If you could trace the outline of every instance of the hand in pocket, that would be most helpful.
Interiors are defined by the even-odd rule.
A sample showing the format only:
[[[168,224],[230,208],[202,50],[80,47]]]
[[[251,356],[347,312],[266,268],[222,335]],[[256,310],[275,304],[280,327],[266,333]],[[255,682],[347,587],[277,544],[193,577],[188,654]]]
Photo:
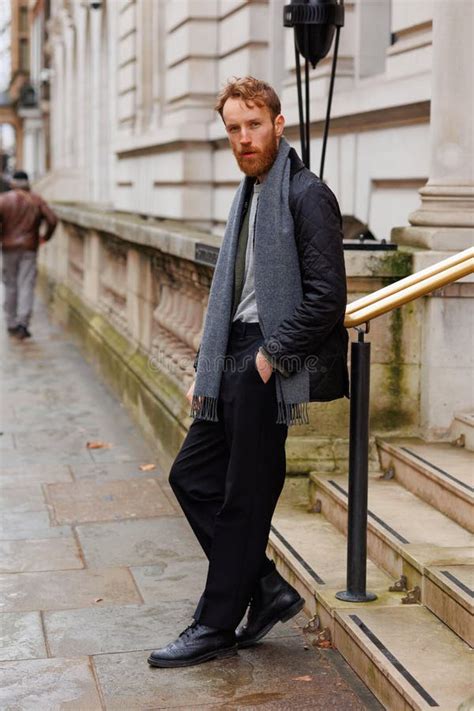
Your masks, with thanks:
[[[255,366],[263,382],[267,383],[270,378],[272,374],[273,370],[272,366],[262,353],[258,351],[255,358]]]

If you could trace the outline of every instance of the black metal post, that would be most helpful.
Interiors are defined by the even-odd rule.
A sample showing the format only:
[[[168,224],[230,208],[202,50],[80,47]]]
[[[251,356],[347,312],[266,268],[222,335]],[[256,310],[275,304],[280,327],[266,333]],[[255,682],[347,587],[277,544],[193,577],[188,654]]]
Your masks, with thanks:
[[[370,370],[370,343],[364,341],[364,331],[359,328],[358,341],[351,344],[351,391],[350,414],[349,475],[348,508],[347,580],[347,589],[336,594],[337,599],[352,602],[365,602],[375,600],[377,595],[366,591],[367,535],[368,493],[369,416]]]
[[[327,105],[326,116],[323,136],[320,166],[320,172],[319,176],[321,180],[323,180],[324,168],[326,151],[327,141],[329,129],[331,109],[335,78],[337,62],[339,42],[340,28],[339,25],[336,29],[336,34],[331,73]]]
[[[295,55],[296,76],[297,82],[297,93],[298,99],[299,119],[300,117],[299,126],[300,131],[301,153],[302,159],[306,166],[306,135],[304,121],[302,90],[301,71],[300,56],[296,41],[296,33],[295,35],[294,41]]]
[[[306,121],[305,132],[306,156],[304,161],[307,168],[310,169],[310,95],[309,62],[307,58],[309,50],[309,27],[305,24],[304,30],[305,60],[305,123]]]

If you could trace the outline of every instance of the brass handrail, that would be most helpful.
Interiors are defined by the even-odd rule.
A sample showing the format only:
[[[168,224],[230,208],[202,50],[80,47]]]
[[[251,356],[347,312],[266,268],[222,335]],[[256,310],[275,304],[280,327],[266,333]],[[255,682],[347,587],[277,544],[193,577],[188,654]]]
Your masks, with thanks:
[[[370,320],[470,274],[474,273],[474,249],[468,249],[461,253],[401,280],[370,295],[351,303],[346,312],[345,327],[355,327],[365,323],[367,327],[358,329],[358,336],[351,344],[351,366],[349,464],[347,562],[347,572],[346,589],[335,594],[337,599],[352,603],[366,602],[376,599],[376,595],[366,590],[367,554],[368,487],[370,391],[370,361],[371,343],[364,340]]]
[[[399,291],[426,278],[462,262],[470,258],[474,258],[474,246],[438,262],[426,268],[397,281],[377,291],[356,300],[347,305],[346,316],[383,298]]]
[[[384,314],[409,302],[457,280],[474,272],[474,248],[470,248],[458,254],[441,261],[434,265],[398,281],[371,294],[355,301],[348,305],[346,312],[345,324],[347,328],[354,327],[367,322],[374,318]]]

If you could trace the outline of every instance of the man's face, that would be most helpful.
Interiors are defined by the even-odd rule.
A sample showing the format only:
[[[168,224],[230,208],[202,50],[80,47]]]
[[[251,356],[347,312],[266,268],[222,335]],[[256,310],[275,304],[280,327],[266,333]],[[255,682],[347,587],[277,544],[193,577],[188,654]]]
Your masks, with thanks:
[[[247,176],[264,178],[269,171],[275,160],[278,150],[279,143],[284,127],[284,118],[280,113],[274,120],[267,106],[258,106],[252,102],[248,105],[240,98],[229,98],[225,103],[223,109],[223,118],[229,140],[234,154],[240,168]]]

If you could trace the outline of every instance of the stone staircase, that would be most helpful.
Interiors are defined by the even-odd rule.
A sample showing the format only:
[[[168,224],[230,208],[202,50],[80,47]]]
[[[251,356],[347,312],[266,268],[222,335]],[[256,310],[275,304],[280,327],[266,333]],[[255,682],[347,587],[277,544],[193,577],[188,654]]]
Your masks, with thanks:
[[[394,439],[377,441],[381,467],[379,472],[371,472],[369,486],[368,549],[367,589],[377,593],[378,601],[361,604],[344,603],[335,598],[336,591],[345,589],[348,486],[347,476],[313,472],[308,477],[289,478],[275,514],[270,542],[270,552],[282,572],[305,596],[308,613],[314,616],[308,628],[317,644],[330,639],[385,707],[390,710],[421,709],[466,710],[474,708],[474,667],[471,648],[474,643],[474,554],[473,550],[474,454],[472,450],[474,416],[456,415],[450,435],[454,443],[427,443],[419,439]]]

